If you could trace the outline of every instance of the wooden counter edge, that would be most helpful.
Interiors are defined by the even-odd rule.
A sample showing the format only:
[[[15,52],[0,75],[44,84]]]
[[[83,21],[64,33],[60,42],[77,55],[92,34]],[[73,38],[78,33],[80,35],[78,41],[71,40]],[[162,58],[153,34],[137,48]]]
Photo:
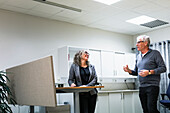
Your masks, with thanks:
[[[88,86],[86,87],[58,87],[55,89],[80,89],[93,88],[104,88],[104,86]]]

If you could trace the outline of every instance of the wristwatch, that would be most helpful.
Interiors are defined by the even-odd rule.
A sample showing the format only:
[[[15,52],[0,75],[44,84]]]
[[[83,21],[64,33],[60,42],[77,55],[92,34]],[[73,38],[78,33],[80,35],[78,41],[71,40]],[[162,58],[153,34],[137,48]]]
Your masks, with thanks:
[[[151,75],[151,71],[149,69],[149,75]]]

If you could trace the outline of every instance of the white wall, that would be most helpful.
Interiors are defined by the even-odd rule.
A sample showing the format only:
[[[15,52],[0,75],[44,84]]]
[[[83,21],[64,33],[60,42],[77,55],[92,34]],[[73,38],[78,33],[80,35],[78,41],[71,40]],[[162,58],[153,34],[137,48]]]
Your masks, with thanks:
[[[21,64],[47,56],[51,54],[56,58],[54,59],[55,65],[55,73],[57,76],[57,51],[58,47],[61,47],[66,45],[73,46],[92,48],[105,49],[127,52],[131,52],[131,48],[133,45],[133,40],[132,36],[128,35],[121,34],[100,30],[77,25],[61,22],[33,16],[22,14],[4,10],[0,10],[0,53],[1,51],[0,59],[0,70],[15,66]]]
[[[167,28],[164,28],[156,30],[150,32],[142,33],[149,36],[150,36],[151,42],[151,43],[164,41],[169,40],[170,40],[170,27],[165,27]],[[136,38],[138,35],[135,35],[134,38],[134,46],[136,43]],[[142,34],[138,34],[140,35]]]

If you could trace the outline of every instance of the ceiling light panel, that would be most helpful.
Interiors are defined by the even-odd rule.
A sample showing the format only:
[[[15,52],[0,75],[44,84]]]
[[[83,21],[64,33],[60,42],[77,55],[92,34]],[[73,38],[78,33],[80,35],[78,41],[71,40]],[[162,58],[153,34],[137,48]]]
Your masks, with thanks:
[[[153,18],[143,15],[144,16],[141,16],[125,21],[133,24],[141,25],[139,24],[142,24],[146,23],[157,20],[154,18]]]
[[[170,23],[160,20],[157,20],[143,24],[140,25],[143,26],[147,27],[152,28],[160,26],[167,24],[168,24]]]
[[[102,3],[108,5],[110,5],[120,1],[121,0],[94,0],[94,1]]]

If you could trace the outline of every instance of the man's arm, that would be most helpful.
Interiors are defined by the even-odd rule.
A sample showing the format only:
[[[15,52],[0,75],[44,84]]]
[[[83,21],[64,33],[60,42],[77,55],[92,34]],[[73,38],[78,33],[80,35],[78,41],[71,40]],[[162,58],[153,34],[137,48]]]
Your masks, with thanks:
[[[160,53],[158,52],[157,51],[155,61],[157,65],[157,68],[153,70],[154,72],[154,74],[160,74],[164,72],[166,72],[166,66],[162,57]]]

